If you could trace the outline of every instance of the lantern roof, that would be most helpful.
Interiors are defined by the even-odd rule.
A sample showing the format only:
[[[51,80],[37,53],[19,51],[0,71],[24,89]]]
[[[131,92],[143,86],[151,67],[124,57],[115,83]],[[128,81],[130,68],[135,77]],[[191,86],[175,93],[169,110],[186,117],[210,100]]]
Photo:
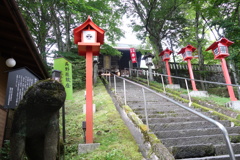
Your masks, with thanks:
[[[149,57],[154,58],[155,56],[151,53],[149,52],[145,55],[144,56],[142,59],[143,60],[147,59]]]
[[[186,49],[190,49],[193,53],[196,49],[196,48],[189,44],[188,45],[180,50],[178,54],[183,54],[184,53]]]
[[[166,48],[166,49],[161,52],[160,52],[159,56],[163,56],[165,52],[168,52],[170,54],[174,51],[169,50],[171,49]]]
[[[97,33],[97,42],[100,42],[98,43],[103,44],[104,42],[104,33],[105,31],[95,24],[92,20],[90,16],[88,16],[88,19],[82,24],[78,27],[73,30],[74,34],[74,43],[77,44],[79,44],[77,43],[82,41],[81,31],[82,32],[84,30],[89,30],[87,29],[95,30]]]
[[[224,37],[221,38],[221,39],[215,42],[210,46],[206,49],[206,51],[211,50],[212,48],[212,50],[216,48],[218,45],[220,43],[228,47],[229,46],[233,44],[234,42],[231,41]]]

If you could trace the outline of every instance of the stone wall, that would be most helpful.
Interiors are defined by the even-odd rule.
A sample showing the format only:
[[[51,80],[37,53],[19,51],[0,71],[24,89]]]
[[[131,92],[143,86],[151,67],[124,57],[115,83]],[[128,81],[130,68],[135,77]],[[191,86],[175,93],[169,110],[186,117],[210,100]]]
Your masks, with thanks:
[[[202,80],[207,81],[222,83],[226,83],[225,82],[224,76],[222,72],[218,72],[206,71],[205,72],[199,71],[193,71],[194,77],[194,79],[199,80],[201,80],[200,77],[201,74],[203,74],[205,79]],[[174,70],[171,70],[171,75],[174,76],[182,77],[190,79],[190,76],[188,70],[178,70],[177,73],[178,74],[177,76]],[[180,80],[173,78],[173,82],[176,84],[179,84],[179,80],[180,82],[180,86],[184,88],[185,88],[185,80]],[[221,85],[219,85],[209,83],[204,83],[206,87],[216,87]],[[202,85],[199,83],[201,82],[195,81],[198,89]],[[188,80],[188,85],[191,86],[191,82],[192,81]]]
[[[204,71],[200,71],[198,65],[192,65],[192,66],[194,77],[195,80],[201,80],[200,77],[200,75],[204,75],[204,81],[208,81],[220,83],[225,83],[225,79],[222,70],[221,65],[205,65],[205,69]],[[170,63],[171,76],[174,76],[190,79],[190,77],[188,69],[187,64],[182,64],[176,63],[176,65],[172,63]],[[180,84],[181,88],[186,88],[185,80],[180,78],[175,78],[173,77],[172,80],[174,84]],[[219,84],[213,84],[204,82],[204,84],[206,88],[219,87],[223,87],[223,85]],[[152,72],[163,74],[164,74],[161,69],[153,69]],[[154,78],[155,81],[160,82],[162,81],[160,76],[155,75]],[[229,72],[231,79],[232,84],[236,84],[233,78],[231,71],[229,69]],[[195,81],[195,82],[197,86],[197,88],[201,90],[201,82]],[[189,80],[187,80],[189,89],[193,89],[191,87],[191,81]],[[163,77],[165,85],[166,84],[168,84],[168,82],[167,77]],[[141,70],[143,70],[147,71],[149,69],[145,68]]]

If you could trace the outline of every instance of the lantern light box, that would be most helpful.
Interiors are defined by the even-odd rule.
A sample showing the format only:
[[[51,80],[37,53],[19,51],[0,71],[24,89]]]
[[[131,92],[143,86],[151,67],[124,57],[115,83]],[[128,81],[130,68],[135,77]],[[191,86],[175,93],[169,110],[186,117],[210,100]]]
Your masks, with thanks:
[[[166,48],[166,49],[162,51],[159,55],[160,56],[162,56],[162,60],[165,61],[166,61],[170,60],[170,56],[173,51],[169,50],[171,49]]]
[[[182,48],[178,54],[182,54],[184,61],[188,60],[189,58],[191,60],[193,58],[192,51],[193,53],[196,49],[196,48],[189,44],[185,47],[183,48]]]
[[[86,30],[82,32],[82,42],[87,43],[96,43],[97,42],[97,38],[96,40],[97,37],[96,34],[97,34],[95,30]]]
[[[154,62],[152,62],[152,57],[148,57],[146,60],[146,63],[150,65]]]
[[[221,59],[226,57],[229,56],[228,50],[228,46],[232,45],[234,42],[231,41],[226,38],[222,37],[224,38],[222,38],[218,41],[215,42],[210,46],[206,49],[206,51],[211,50],[212,50],[212,51],[214,55],[214,59]]]
[[[163,61],[168,60],[170,59],[170,55],[168,54],[164,54],[162,58],[163,58]]]
[[[90,15],[87,20],[81,25],[78,27],[74,29],[74,43],[78,45],[78,52],[80,56],[86,56],[86,52],[89,50],[91,50],[93,54],[93,56],[98,56],[99,54],[100,49],[100,45],[104,43],[104,33],[105,31],[99,27],[91,20]]]
[[[152,60],[154,57],[154,55],[150,53],[148,53],[141,59],[145,60],[147,66],[153,66],[153,61]]]

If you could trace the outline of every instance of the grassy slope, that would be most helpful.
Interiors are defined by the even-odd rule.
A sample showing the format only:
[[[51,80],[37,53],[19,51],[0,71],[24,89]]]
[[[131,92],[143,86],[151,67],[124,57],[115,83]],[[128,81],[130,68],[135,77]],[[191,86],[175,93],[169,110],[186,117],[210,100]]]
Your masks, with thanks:
[[[77,151],[77,147],[79,143],[83,143],[83,132],[81,128],[82,121],[85,121],[85,116],[82,112],[82,107],[85,102],[84,95],[84,90],[78,91],[73,94],[74,100],[67,100],[65,104],[66,108],[66,133],[65,156],[65,160],[82,160],[80,159],[89,160],[141,160],[143,155],[138,151],[138,147],[131,134],[125,125],[114,105],[111,98],[107,92],[104,86],[100,80],[97,84],[94,88],[94,104],[96,104],[96,112],[94,115],[94,143],[100,143],[100,147],[95,150],[91,153],[86,154],[78,155]]]

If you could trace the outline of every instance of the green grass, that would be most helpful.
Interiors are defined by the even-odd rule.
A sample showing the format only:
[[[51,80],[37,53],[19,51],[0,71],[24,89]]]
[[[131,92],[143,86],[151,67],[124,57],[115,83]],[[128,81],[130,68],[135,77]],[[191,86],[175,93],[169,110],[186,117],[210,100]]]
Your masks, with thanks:
[[[209,97],[199,97],[194,99],[198,99],[206,102],[210,102],[221,106],[225,106],[226,103],[230,101],[230,99],[225,97],[220,97],[215,95],[209,94]]]
[[[79,144],[84,143],[83,138],[83,132],[81,128],[82,121],[85,121],[85,116],[82,112],[82,108],[85,103],[84,90],[77,91],[73,94],[74,100],[67,100],[65,104],[66,109],[66,132],[65,155],[65,159],[68,160],[139,160],[143,159],[138,147],[133,137],[128,129],[125,125],[114,105],[110,96],[107,92],[104,86],[100,80],[94,88],[94,104],[96,104],[96,112],[94,115],[93,124],[94,122],[94,143],[100,143],[100,147],[90,153],[78,155],[77,149]]]

